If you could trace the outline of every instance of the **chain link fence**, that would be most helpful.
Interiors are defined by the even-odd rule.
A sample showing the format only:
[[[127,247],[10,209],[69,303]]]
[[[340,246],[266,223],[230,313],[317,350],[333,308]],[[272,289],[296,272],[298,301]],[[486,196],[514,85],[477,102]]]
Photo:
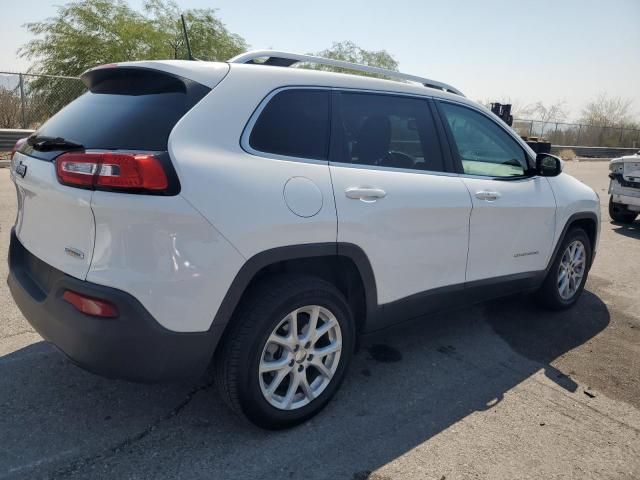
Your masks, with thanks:
[[[35,129],[59,110],[83,93],[87,89],[78,77],[44,75],[23,73],[0,72],[0,129]],[[514,119],[513,127],[520,136],[545,138],[554,145],[575,145],[601,147],[617,147],[640,148],[640,129],[635,129],[616,127],[599,127],[579,124],[518,119]]]
[[[86,89],[80,79],[75,77],[55,76],[20,73],[0,72],[0,128],[6,129],[8,128],[35,129],[59,110],[83,93]]]
[[[544,138],[554,145],[600,147],[640,148],[640,129],[617,127],[603,127],[569,123],[555,122],[546,122],[531,120],[514,119],[513,127],[520,136]]]

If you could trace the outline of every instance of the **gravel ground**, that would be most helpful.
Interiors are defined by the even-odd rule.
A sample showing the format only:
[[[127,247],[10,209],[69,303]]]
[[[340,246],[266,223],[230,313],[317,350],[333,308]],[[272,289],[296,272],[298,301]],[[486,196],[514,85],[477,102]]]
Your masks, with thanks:
[[[538,309],[527,295],[423,319],[362,348],[339,394],[321,415],[296,429],[277,433],[260,431],[237,421],[219,400],[209,377],[196,382],[149,386],[104,379],[85,372],[67,362],[32,331],[15,306],[3,281],[0,289],[0,478],[224,478],[393,479],[540,478],[585,478],[640,479],[640,273],[640,222],[626,228],[610,223],[607,213],[607,164],[603,162],[568,163],[565,169],[596,189],[603,200],[602,235],[599,251],[583,297],[574,309],[556,314]],[[4,168],[0,172],[0,256],[6,258],[8,234],[15,215],[15,193]],[[0,277],[7,274],[6,262],[0,262]]]

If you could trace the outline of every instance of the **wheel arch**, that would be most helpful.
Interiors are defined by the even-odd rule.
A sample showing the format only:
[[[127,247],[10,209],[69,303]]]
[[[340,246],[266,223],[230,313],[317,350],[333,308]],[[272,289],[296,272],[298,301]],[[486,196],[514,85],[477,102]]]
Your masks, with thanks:
[[[546,270],[547,273],[552,265],[568,231],[575,227],[582,228],[588,236],[591,243],[592,251],[592,256],[591,261],[588,267],[590,268],[595,257],[595,247],[597,242],[598,232],[598,218],[595,212],[579,212],[573,214],[568,218],[558,239],[555,245],[553,253],[550,258]]]
[[[232,320],[236,310],[246,292],[268,275],[283,273],[303,273],[317,276],[333,283],[345,296],[352,310],[358,333],[362,332],[378,309],[376,284],[372,268],[367,256],[361,248],[353,244],[345,243],[313,243],[273,248],[259,253],[247,260],[235,277],[224,298],[213,320],[212,327],[226,327]]]

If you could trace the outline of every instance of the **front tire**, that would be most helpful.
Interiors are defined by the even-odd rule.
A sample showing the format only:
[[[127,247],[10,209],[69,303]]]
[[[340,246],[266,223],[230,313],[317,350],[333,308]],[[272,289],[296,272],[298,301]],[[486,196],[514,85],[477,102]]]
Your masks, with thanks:
[[[613,202],[613,198],[611,195],[609,202],[609,214],[612,220],[619,223],[630,224],[634,222],[637,216],[637,213],[631,212],[627,209],[626,205],[618,203]]]
[[[557,310],[569,308],[575,304],[582,293],[586,282],[592,258],[592,247],[588,235],[580,228],[572,228],[566,234],[543,283],[537,294],[539,301],[548,308]]]
[[[355,327],[351,312],[343,295],[331,284],[319,278],[302,275],[282,275],[268,278],[253,288],[242,302],[232,325],[216,355],[215,361],[218,390],[233,411],[261,428],[280,429],[300,424],[320,412],[334,395],[343,380],[354,349],[355,339]]]

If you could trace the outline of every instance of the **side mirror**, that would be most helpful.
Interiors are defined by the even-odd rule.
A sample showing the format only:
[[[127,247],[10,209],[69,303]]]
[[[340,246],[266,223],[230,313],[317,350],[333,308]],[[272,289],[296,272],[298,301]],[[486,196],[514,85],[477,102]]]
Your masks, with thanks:
[[[542,176],[551,177],[559,175],[562,171],[562,161],[559,157],[546,153],[538,153],[536,157],[536,171],[538,175]]]

